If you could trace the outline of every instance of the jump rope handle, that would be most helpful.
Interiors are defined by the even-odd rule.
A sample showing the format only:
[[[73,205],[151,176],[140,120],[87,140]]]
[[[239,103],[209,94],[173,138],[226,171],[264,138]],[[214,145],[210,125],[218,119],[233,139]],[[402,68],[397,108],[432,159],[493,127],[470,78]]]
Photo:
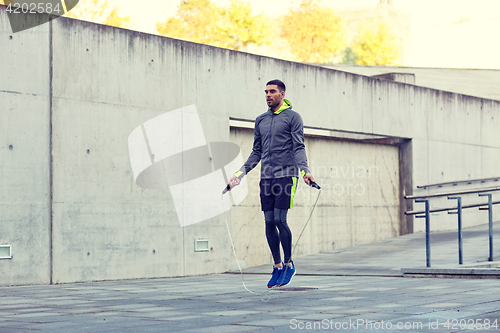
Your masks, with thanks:
[[[231,189],[230,184],[228,184],[224,190],[223,189],[222,194],[225,194],[226,193]]]
[[[315,188],[319,190],[322,188],[315,182],[312,182],[311,180],[310,185],[310,186]]]

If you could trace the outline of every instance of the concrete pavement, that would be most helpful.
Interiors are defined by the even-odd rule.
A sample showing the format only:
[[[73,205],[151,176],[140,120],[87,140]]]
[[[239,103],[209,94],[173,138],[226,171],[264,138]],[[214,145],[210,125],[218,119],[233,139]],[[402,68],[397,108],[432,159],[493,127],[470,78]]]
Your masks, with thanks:
[[[489,332],[500,331],[500,279],[404,278],[401,274],[401,267],[425,267],[425,234],[418,233],[383,241],[296,259],[297,273],[290,286],[268,292],[266,284],[272,266],[268,265],[245,269],[244,279],[247,288],[258,294],[251,294],[243,288],[241,275],[235,273],[193,277],[99,282],[57,285],[10,287],[0,288],[0,332],[25,332],[30,331],[55,332],[269,332],[307,331],[400,332],[465,332],[476,328],[474,332]],[[440,232],[432,235],[432,267],[457,267],[458,258],[455,232]],[[477,264],[488,259],[487,225],[464,230],[464,266]],[[495,251],[495,260],[500,258],[499,245]],[[495,229],[500,230],[500,223],[495,223]]]

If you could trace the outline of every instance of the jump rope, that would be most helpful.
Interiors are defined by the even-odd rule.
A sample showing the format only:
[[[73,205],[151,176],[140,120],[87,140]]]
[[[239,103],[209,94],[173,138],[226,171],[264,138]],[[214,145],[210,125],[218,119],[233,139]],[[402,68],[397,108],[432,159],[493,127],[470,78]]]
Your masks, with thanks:
[[[255,292],[251,290],[246,286],[243,273],[236,252],[233,240],[231,234],[226,216],[226,211],[223,214],[231,245],[234,257],[236,261],[240,274],[243,286],[249,293],[261,296],[261,300],[264,302],[268,302],[270,299],[270,292],[276,289],[274,288],[268,288],[268,290],[262,293]],[[297,240],[293,246],[292,255],[291,253],[290,262],[294,255],[295,251],[303,233],[305,230],[316,207],[319,198],[321,193],[321,188],[316,182],[312,182],[308,185],[317,189],[318,189],[318,195],[316,199],[310,214]],[[224,207],[223,195],[231,189],[229,183],[226,188],[223,190],[221,198],[222,204]],[[286,275],[286,273],[289,268],[288,264],[284,263],[285,269],[281,283],[282,283]]]

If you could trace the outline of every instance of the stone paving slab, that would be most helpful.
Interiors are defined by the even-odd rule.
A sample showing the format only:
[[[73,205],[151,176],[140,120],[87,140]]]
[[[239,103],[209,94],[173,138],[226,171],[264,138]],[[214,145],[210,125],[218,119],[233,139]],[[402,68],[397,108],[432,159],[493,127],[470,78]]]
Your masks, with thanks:
[[[246,269],[245,284],[253,293],[244,289],[241,275],[230,274],[147,280],[113,281],[43,286],[0,287],[0,332],[172,332],[288,332],[292,331],[415,332],[470,332],[459,323],[476,323],[475,332],[500,332],[500,280],[405,278],[397,274],[401,264],[414,260],[417,264],[425,261],[425,254],[421,257],[422,235],[415,234],[340,251],[295,259],[298,272],[289,288],[285,287],[280,290],[269,290],[266,286],[269,275],[269,265]],[[467,232],[472,248],[480,248],[481,237],[473,237],[484,233],[484,227],[477,227]],[[450,234],[442,233],[435,241],[436,248],[446,249],[454,238]],[[444,265],[456,258],[452,250],[446,250],[435,261]],[[482,254],[469,254],[468,263],[484,259]],[[299,291],[294,288],[318,288]],[[485,321],[491,323],[488,330],[484,325]]]
[[[193,277],[155,280],[155,284],[147,286],[155,289],[160,295],[134,298],[129,291],[120,287],[120,281],[101,285],[97,283],[79,284],[79,289],[101,289],[99,294],[79,293],[69,285],[45,286],[51,289],[50,296],[41,297],[24,287],[0,288],[0,303],[7,292],[9,299],[18,297],[32,304],[35,298],[38,305],[33,305],[34,313],[22,313],[13,314],[3,307],[0,311],[0,332],[22,332],[34,329],[47,332],[245,332],[284,332],[293,331],[295,326],[321,323],[344,325],[365,321],[373,323],[390,322],[394,324],[418,322],[428,326],[430,321],[441,321],[439,332],[458,332],[462,330],[448,330],[442,326],[446,320],[463,319],[471,320],[488,319],[492,322],[500,317],[500,295],[485,297],[500,289],[500,280],[475,280],[473,284],[466,280],[444,279],[410,279],[398,277],[388,277],[296,276],[293,282],[296,287],[315,282],[318,289],[301,292],[269,291],[269,300],[265,303],[265,297],[248,293],[242,286],[240,277],[232,274],[215,275],[208,283],[201,277]],[[83,300],[89,300],[96,305],[102,302],[109,302],[109,294],[118,294],[119,297],[112,307],[96,307],[93,312],[68,313],[71,309],[46,307],[45,311],[37,312],[43,304],[51,304],[56,294],[66,294],[71,290],[75,290],[74,300],[77,305]],[[268,292],[265,286],[267,276],[249,275],[245,279],[250,290],[264,295]],[[183,289],[184,282],[194,283],[207,292],[201,297],[194,291],[190,294]],[[341,331],[370,331],[365,324]],[[226,285],[227,289],[223,295],[216,289],[217,285]],[[149,280],[134,280],[137,287]],[[161,295],[170,296],[165,302],[158,299]],[[402,330],[407,332],[428,331],[434,330]],[[391,291],[405,291],[400,294]],[[226,294],[230,294],[230,299],[225,298]],[[184,299],[187,294],[191,299]]]

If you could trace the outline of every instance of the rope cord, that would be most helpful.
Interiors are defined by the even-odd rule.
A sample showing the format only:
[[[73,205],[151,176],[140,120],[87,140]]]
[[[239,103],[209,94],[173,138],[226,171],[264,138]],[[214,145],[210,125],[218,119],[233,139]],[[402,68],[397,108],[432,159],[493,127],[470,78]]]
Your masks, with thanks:
[[[248,288],[245,283],[244,276],[236,252],[234,244],[229,227],[226,215],[225,211],[223,214],[231,245],[234,257],[236,261],[240,274],[242,281],[243,286],[249,293],[261,296],[261,300],[264,302],[268,302],[270,298],[269,292],[273,290],[273,288],[270,288],[265,292],[261,294],[253,291]],[[321,189],[319,189],[319,192],[310,214],[298,238],[293,247],[292,254],[290,260],[294,255],[296,248],[299,243],[300,239],[306,228],[315,209],[321,193]],[[286,263],[285,271],[283,275],[283,280],[289,267]],[[223,205],[223,194],[221,199]]]

